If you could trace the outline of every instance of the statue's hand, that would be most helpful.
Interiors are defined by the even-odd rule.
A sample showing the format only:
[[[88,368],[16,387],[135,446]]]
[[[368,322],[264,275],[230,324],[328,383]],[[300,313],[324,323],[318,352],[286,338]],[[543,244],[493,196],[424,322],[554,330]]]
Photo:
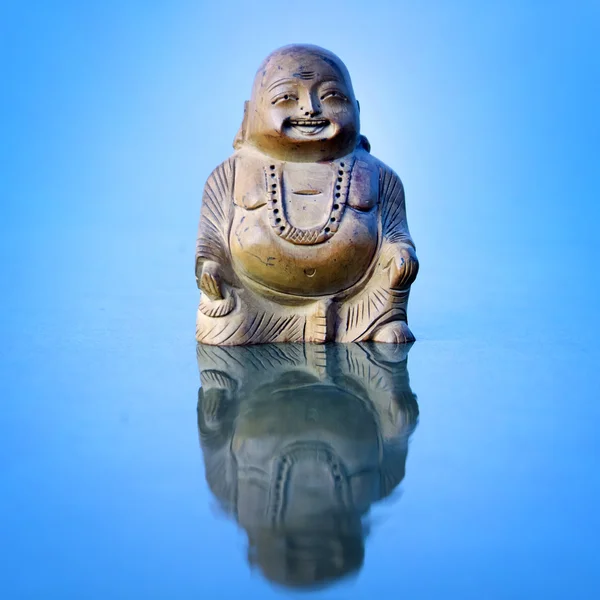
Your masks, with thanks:
[[[200,277],[200,290],[212,300],[221,300],[224,298],[222,293],[220,279],[220,269],[218,263],[211,261],[205,261],[202,267],[202,271]]]
[[[410,286],[416,278],[419,268],[419,263],[414,249],[410,246],[403,246],[395,252],[389,263],[389,280],[391,289],[404,289]]]

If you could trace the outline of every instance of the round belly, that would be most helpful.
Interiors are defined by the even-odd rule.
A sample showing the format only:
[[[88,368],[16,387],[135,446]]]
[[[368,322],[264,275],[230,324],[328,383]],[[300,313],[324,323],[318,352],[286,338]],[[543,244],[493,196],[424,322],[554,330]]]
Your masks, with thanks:
[[[312,245],[296,245],[279,237],[269,224],[266,207],[251,211],[236,207],[230,237],[230,243],[233,265],[237,273],[275,291],[302,296],[314,296],[335,294],[352,286],[364,275],[371,263],[377,247],[377,210],[363,213],[348,208],[345,212],[339,228],[335,235],[323,243]]]

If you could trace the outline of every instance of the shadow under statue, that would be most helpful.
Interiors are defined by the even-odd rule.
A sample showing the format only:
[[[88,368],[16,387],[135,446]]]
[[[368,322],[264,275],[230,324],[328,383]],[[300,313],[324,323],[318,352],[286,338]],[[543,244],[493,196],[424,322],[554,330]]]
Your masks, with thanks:
[[[274,344],[240,347],[217,347],[199,344],[196,348],[201,380],[198,403],[198,425],[208,484],[223,510],[237,521],[247,534],[249,563],[258,566],[269,581],[292,588],[321,587],[360,570],[364,557],[364,541],[368,529],[364,519],[373,503],[388,496],[404,477],[409,438],[418,423],[418,404],[410,388],[407,367],[408,345],[381,345],[372,343],[350,344]]]

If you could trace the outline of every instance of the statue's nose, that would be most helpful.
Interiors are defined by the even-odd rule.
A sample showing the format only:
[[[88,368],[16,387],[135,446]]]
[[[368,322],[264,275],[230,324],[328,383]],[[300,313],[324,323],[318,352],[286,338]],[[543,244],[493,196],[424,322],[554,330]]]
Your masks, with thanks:
[[[306,100],[306,105],[300,108],[301,111],[304,111],[304,115],[308,117],[308,116],[313,117],[319,115],[321,112],[321,106],[319,100],[311,94],[309,94]]]

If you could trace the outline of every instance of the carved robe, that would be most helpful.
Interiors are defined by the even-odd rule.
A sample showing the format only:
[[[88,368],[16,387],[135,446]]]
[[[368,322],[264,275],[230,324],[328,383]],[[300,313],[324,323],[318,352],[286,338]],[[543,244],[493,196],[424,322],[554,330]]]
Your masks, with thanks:
[[[391,169],[359,147],[352,154],[332,162],[307,167],[321,170],[326,183],[323,190],[292,189],[292,165],[243,148],[217,167],[208,178],[203,196],[196,252],[196,275],[199,279],[205,260],[219,264],[222,299],[212,300],[203,293],[198,311],[196,337],[199,342],[218,345],[234,345],[279,342],[369,341],[378,326],[395,321],[405,321],[409,289],[390,289],[389,264],[402,246],[415,248],[407,226],[403,186],[399,178]],[[296,223],[314,208],[310,194],[320,195],[319,218],[307,226]]]

